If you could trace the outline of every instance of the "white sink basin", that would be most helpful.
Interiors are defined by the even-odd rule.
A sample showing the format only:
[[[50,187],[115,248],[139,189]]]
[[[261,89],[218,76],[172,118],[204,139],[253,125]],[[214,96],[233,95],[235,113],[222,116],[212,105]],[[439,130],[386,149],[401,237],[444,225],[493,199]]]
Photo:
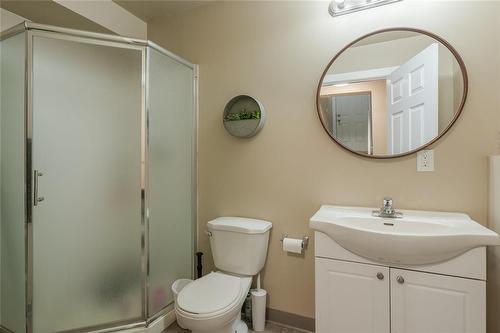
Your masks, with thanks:
[[[343,207],[323,205],[310,220],[310,228],[325,233],[344,248],[358,255],[378,262],[410,265],[429,264],[447,260],[476,247],[491,245],[500,245],[498,234],[471,220],[467,214],[402,210],[403,218],[384,218],[372,216],[372,212],[376,208],[352,207]]]

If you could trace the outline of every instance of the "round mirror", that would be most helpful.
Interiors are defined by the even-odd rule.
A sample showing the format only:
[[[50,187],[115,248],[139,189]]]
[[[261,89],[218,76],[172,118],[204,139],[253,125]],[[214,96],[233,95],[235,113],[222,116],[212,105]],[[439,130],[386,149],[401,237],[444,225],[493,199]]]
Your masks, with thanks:
[[[263,127],[265,119],[265,111],[263,106],[258,100],[246,95],[241,95],[233,98],[228,102],[224,110],[223,117],[223,123],[225,128],[231,135],[242,138],[248,138],[257,134]]]
[[[395,28],[374,32],[355,40],[338,53],[329,63],[321,78],[317,93],[317,108],[319,117],[325,130],[332,139],[344,148],[359,155],[377,158],[388,158],[408,155],[426,147],[437,140],[448,131],[461,113],[467,94],[467,75],[464,63],[457,51],[447,42],[434,34],[416,29],[404,28]]]

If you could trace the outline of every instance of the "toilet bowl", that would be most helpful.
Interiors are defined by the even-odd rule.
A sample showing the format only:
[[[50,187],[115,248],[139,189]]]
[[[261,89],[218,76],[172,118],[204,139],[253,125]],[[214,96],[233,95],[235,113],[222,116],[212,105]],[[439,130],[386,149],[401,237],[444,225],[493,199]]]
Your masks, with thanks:
[[[187,285],[179,294],[175,308],[178,322],[180,326],[190,329],[194,333],[246,333],[248,330],[245,323],[241,321],[241,308],[250,288],[252,279],[251,277],[242,277],[220,272],[213,272]]]
[[[237,217],[220,217],[207,223],[211,249],[215,265],[220,271],[210,273],[190,283],[179,292],[175,306],[175,312],[179,325],[190,330],[194,333],[247,333],[248,329],[245,323],[241,320],[241,309],[250,288],[253,276],[259,273],[264,265],[267,253],[269,234],[272,224],[267,221]]]

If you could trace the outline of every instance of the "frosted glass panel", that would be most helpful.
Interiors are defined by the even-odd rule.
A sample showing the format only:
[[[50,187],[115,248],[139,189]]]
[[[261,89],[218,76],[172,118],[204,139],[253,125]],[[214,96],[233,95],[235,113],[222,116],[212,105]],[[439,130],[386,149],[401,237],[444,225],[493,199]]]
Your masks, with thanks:
[[[0,267],[1,325],[17,333],[25,332],[25,245],[24,241],[25,233],[25,180],[24,176],[25,156],[25,141],[24,128],[25,124],[24,95],[25,60],[25,34],[21,33],[0,42],[0,76],[1,94],[0,119],[1,125],[0,134],[1,152],[0,179],[1,183],[0,204],[1,211],[0,218],[1,244],[0,251],[1,261]]]
[[[34,333],[47,333],[133,320],[141,317],[141,220],[140,179],[141,75],[142,53],[137,49],[108,46],[35,36],[33,71],[34,78],[33,97],[33,168],[43,173],[39,178],[39,195],[46,199],[33,209],[34,285],[33,309]]]
[[[195,114],[193,100],[193,70],[151,49],[149,87],[149,242],[150,257],[149,310],[151,316],[173,301],[171,285],[177,278],[192,278],[193,246],[192,242],[193,224],[193,170],[194,164],[193,143],[195,130],[194,121]]]

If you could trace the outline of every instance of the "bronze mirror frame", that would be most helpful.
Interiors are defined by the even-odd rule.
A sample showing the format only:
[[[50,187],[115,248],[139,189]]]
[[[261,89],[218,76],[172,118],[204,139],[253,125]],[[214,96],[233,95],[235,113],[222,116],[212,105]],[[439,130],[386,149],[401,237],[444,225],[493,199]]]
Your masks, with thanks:
[[[388,159],[406,156],[413,154],[430,146],[440,139],[448,132],[458,119],[462,112],[468,95],[468,76],[466,66],[462,58],[456,49],[447,41],[441,37],[435,34],[418,28],[398,27],[393,27],[374,31],[355,39],[340,50],[327,65],[319,81],[316,96],[316,107],[319,119],[323,128],[332,140],[345,150],[350,152],[359,156],[377,159]],[[416,149],[401,154],[389,155],[372,155],[355,151],[348,147],[338,140],[330,132],[326,126],[322,114],[320,104],[320,92],[324,78],[332,65],[342,54],[342,53],[355,44],[364,39],[380,33],[391,32],[396,32],[399,31],[405,31],[418,33],[429,36],[444,45],[452,54],[458,62],[462,74],[463,84],[463,92],[461,101],[458,108],[455,112],[454,116],[444,130],[440,133],[432,140],[421,146]]]

